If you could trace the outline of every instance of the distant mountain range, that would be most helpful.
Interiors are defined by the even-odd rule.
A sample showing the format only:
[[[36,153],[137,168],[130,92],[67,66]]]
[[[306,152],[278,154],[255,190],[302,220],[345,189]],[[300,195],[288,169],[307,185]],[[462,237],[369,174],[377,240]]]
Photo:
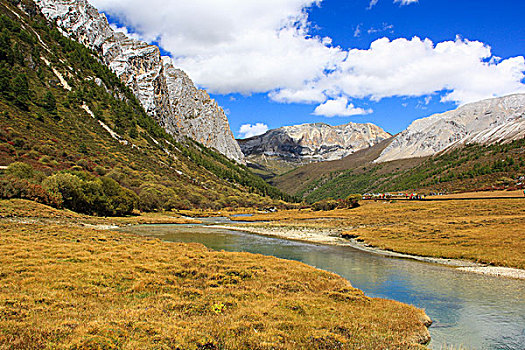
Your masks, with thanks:
[[[379,127],[369,123],[365,124],[351,123],[338,126],[333,126],[323,123],[316,123],[282,127],[271,130],[262,135],[246,139],[237,140],[250,166],[260,171],[265,175],[282,173],[300,165],[318,161],[326,161],[340,159],[359,150],[370,147],[392,136]]]
[[[358,150],[369,147],[392,136],[379,127],[371,123],[365,124],[350,123],[338,126],[333,126],[323,123],[316,123],[282,127],[271,130],[262,135],[238,141],[245,156],[258,155],[274,156],[293,161],[317,161],[336,160],[353,153]]]
[[[516,94],[508,96],[485,100],[465,105],[455,110],[416,120],[404,131],[371,147],[362,149],[341,159],[305,165],[269,178],[269,182],[284,191],[311,201],[327,198],[342,198],[351,193],[429,188],[437,188],[451,190],[467,190],[506,186],[512,186],[516,179],[525,174],[525,94]]]
[[[490,99],[468,104],[451,111],[416,120],[407,129],[393,137],[388,145],[374,161],[378,163],[395,160],[430,156],[451,148],[473,143],[486,145],[510,142],[525,137],[525,94],[516,94],[508,96]],[[270,159],[299,164],[303,164],[318,161],[329,161],[341,159],[360,150],[373,146],[392,137],[379,127],[373,124],[364,124],[350,123],[334,127],[324,123],[316,123],[281,127],[251,138],[238,140],[242,151],[249,161],[256,163]]]

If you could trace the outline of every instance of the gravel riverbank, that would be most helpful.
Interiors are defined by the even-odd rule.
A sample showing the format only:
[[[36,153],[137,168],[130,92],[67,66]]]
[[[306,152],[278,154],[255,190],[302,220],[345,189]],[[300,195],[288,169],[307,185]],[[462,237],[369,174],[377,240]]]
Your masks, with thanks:
[[[461,271],[476,273],[486,275],[496,276],[519,279],[525,279],[525,270],[521,269],[495,266],[489,266],[470,261],[454,259],[438,258],[412,255],[379,249],[357,241],[354,239],[346,239],[341,237],[339,231],[325,230],[311,230],[304,228],[292,228],[286,227],[270,228],[223,225],[212,225],[213,227],[246,232],[267,236],[319,244],[323,244],[343,246],[350,246],[354,248],[372,253],[399,258],[410,259],[431,263],[435,263],[454,267]]]

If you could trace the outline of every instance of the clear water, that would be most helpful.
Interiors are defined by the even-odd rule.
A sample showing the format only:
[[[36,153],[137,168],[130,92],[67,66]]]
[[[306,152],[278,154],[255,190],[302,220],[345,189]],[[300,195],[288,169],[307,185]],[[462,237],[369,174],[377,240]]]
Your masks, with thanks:
[[[167,241],[186,242],[199,242],[215,250],[256,253],[300,261],[315,267],[334,272],[349,280],[353,286],[362,290],[369,296],[392,299],[414,305],[425,310],[434,322],[430,329],[432,340],[429,348],[440,349],[450,346],[455,349],[525,349],[525,281],[479,275],[471,273],[461,272],[449,267],[403,259],[391,258],[360,251],[352,248],[320,245],[284,240],[235,231],[205,227],[201,225],[148,225],[131,227],[125,230],[140,234],[155,236]],[[225,222],[225,219],[211,218],[207,222]]]

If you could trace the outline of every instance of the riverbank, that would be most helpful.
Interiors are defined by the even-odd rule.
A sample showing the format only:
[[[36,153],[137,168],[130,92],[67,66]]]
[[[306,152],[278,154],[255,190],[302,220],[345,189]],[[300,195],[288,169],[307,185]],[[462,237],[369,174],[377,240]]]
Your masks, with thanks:
[[[422,310],[394,301],[367,297],[342,277],[301,263],[254,254],[212,251],[200,244],[171,243],[127,233],[82,227],[85,217],[25,201],[21,202],[0,201],[0,348],[113,349],[149,349],[170,348],[193,349],[291,349],[303,348],[372,349],[382,348],[424,349],[423,343],[429,342],[428,326],[431,322]],[[92,218],[86,225],[112,225],[121,219]],[[22,205],[18,217],[15,209]]]
[[[464,260],[420,256],[400,253],[381,249],[368,245],[353,238],[348,239],[342,238],[340,233],[325,230],[321,231],[307,230],[303,228],[278,227],[272,228],[267,228],[245,226],[221,225],[213,225],[213,227],[246,232],[265,236],[311,243],[341,246],[347,246],[374,254],[398,258],[407,259],[450,266],[462,271],[488,275],[519,279],[525,279],[525,270],[521,269],[505,267],[489,266],[470,261]]]
[[[354,244],[359,249],[369,249],[391,255],[403,254],[407,257],[428,261],[432,259],[443,259],[468,270],[474,270],[479,273],[504,274],[519,279],[525,267],[525,208],[522,197],[496,200],[470,200],[435,202],[365,202],[361,207],[353,209],[326,211],[296,210],[281,211],[276,213],[256,214],[250,217],[236,217],[235,220],[245,222],[245,227],[249,226],[263,231],[268,230],[267,234],[274,235],[278,231],[289,232],[292,239],[306,239],[318,243]],[[341,241],[336,238],[345,237],[354,241]],[[472,262],[475,266],[468,266],[465,262]],[[314,234],[325,232],[318,237]]]

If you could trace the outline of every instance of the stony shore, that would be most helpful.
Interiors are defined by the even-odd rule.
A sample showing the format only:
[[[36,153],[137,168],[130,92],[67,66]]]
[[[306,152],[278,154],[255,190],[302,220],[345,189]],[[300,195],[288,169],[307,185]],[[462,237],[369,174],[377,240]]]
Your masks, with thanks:
[[[426,262],[445,265],[457,268],[458,270],[486,275],[497,276],[525,280],[525,270],[521,269],[495,266],[489,266],[470,261],[464,260],[440,258],[411,255],[376,248],[361,242],[351,239],[342,238],[339,231],[325,230],[312,230],[304,228],[300,228],[278,227],[274,228],[266,227],[255,227],[224,225],[213,225],[213,227],[247,232],[267,236],[312,243],[342,246],[349,246],[364,251],[381,255],[399,258],[410,259]]]

